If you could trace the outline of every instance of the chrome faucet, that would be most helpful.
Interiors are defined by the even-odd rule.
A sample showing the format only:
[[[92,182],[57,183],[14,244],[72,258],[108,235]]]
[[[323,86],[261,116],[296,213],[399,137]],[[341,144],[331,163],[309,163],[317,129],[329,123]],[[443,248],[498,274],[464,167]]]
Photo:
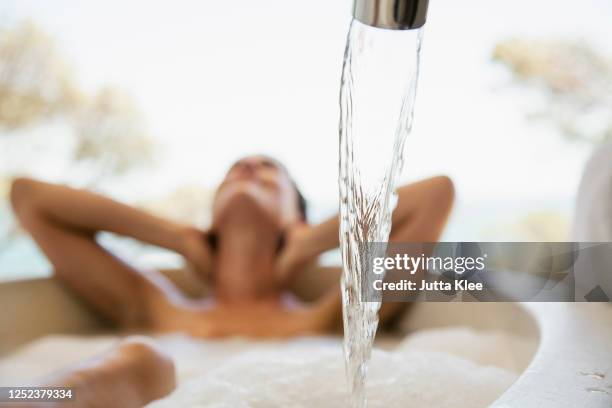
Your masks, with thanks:
[[[354,4],[353,13],[354,18],[367,25],[374,27],[399,30],[416,29],[421,27],[425,24],[428,5],[428,0],[355,0]]]

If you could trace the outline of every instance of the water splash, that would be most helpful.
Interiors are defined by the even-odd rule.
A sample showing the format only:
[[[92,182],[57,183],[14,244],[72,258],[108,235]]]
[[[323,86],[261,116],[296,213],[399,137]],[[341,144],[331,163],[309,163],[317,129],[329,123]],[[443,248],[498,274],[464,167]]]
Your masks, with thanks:
[[[365,383],[368,363],[377,326],[380,302],[361,302],[362,277],[371,254],[366,247],[367,242],[387,242],[391,228],[391,216],[396,200],[394,190],[404,162],[404,143],[412,127],[414,102],[416,94],[423,30],[390,30],[374,28],[353,20],[348,33],[343,66],[340,96],[340,160],[339,177],[340,199],[340,238],[343,263],[342,290],[344,330],[344,349],[351,407],[366,407]]]

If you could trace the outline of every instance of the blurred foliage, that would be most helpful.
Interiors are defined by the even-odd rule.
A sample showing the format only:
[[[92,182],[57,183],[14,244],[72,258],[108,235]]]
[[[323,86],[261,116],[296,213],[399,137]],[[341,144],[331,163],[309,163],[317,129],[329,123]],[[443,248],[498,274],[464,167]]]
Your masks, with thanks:
[[[493,60],[500,62],[510,69],[516,81],[525,86],[541,90],[546,98],[546,104],[537,112],[530,112],[529,119],[549,119],[568,139],[597,143],[612,138],[612,59],[603,56],[586,43],[556,40],[535,40],[511,39],[498,44],[493,51]]]
[[[67,113],[79,104],[81,98],[72,81],[70,73],[66,66],[58,54],[53,41],[31,22],[24,22],[13,28],[6,28],[0,29],[0,126],[9,129],[18,129],[48,118],[53,115]]]
[[[144,121],[132,99],[124,91],[106,86],[90,97],[80,90],[75,78],[51,37],[46,34],[31,20],[15,24],[0,26],[0,138],[4,139],[4,150],[0,164],[0,199],[7,199],[11,178],[18,175],[27,175],[40,169],[40,154],[58,154],[57,149],[48,149],[54,142],[68,152],[62,181],[76,181],[89,187],[97,187],[108,178],[118,176],[152,161],[155,146],[144,125]],[[10,221],[0,233],[0,248],[18,236],[18,227]],[[57,140],[58,133],[51,130],[58,122],[67,125],[61,127],[75,143],[66,143],[66,139]],[[36,134],[43,135],[44,145],[42,149],[27,148],[36,145]]]
[[[104,88],[88,103],[81,107],[76,114],[74,123],[77,139],[74,157],[76,161],[88,161],[96,163],[98,169],[97,174],[102,176],[120,174],[125,172],[131,168],[149,162],[153,154],[154,146],[143,125],[143,121],[132,100],[124,93],[112,88]]]
[[[21,137],[11,138],[11,143],[28,145],[27,130],[57,120],[66,121],[75,141],[69,160],[74,164],[79,164],[80,179],[88,179],[87,185],[92,186],[109,177],[119,175],[152,160],[155,146],[146,129],[134,102],[121,90],[105,87],[92,96],[85,95],[78,87],[67,65],[55,46],[54,41],[30,20],[0,28],[0,137],[17,134]],[[36,166],[38,162],[31,157],[12,158]]]

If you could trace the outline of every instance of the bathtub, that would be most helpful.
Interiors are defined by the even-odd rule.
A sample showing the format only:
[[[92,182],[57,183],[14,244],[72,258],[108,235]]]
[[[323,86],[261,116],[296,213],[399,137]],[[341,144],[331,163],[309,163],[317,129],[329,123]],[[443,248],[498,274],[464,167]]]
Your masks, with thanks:
[[[477,329],[501,330],[509,333],[537,338],[537,345],[519,378],[492,406],[498,408],[564,408],[612,408],[612,308],[611,304],[578,303],[415,303],[408,313],[399,324],[400,332],[405,334],[417,330],[453,326],[465,326]],[[0,284],[0,350],[0,356],[27,342],[50,333],[94,334],[108,332],[108,328],[79,302],[51,278],[9,282]],[[187,286],[177,275],[173,279],[181,286]]]

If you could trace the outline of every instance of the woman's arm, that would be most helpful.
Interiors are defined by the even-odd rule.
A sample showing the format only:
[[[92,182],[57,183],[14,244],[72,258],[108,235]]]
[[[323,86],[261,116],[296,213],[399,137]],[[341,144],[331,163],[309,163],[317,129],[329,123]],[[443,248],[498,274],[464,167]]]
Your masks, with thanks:
[[[439,239],[453,204],[454,196],[454,190],[452,182],[448,177],[438,176],[400,187],[397,191],[398,203],[392,214],[392,227],[389,242],[435,242]],[[289,277],[303,269],[302,267],[325,251],[339,247],[339,218],[337,215],[313,227],[301,225],[289,232],[287,248],[279,259],[279,274]]]
[[[181,253],[184,238],[188,229],[187,227],[153,215],[89,191],[75,189],[62,185],[52,184],[30,179],[16,179],[13,185],[13,189],[17,198],[15,205],[17,212],[21,203],[47,216],[52,221],[85,233],[95,233],[101,231],[106,231],[133,238],[143,242],[169,249]]]
[[[451,180],[444,176],[439,176],[397,188],[398,204],[392,215],[392,227],[389,242],[438,242],[453,205],[454,197],[454,188]],[[300,261],[294,261],[294,265],[304,264],[304,259],[312,259],[327,250],[338,246],[339,238],[339,220],[336,216],[316,226],[304,229],[300,238],[293,243],[294,257]],[[326,327],[336,327],[340,325],[341,317],[338,313],[341,305],[341,295],[339,286],[335,285],[313,305],[313,310]],[[401,308],[402,303],[385,303],[381,309],[379,315],[382,323],[394,317]],[[292,273],[300,273],[297,268]]]
[[[54,274],[98,311],[113,321],[127,325],[147,324],[172,308],[173,303],[181,301],[181,295],[163,275],[153,272],[143,273],[115,256],[96,242],[95,235],[98,231],[108,231],[128,236],[184,254],[199,251],[202,259],[206,258],[204,249],[194,250],[198,245],[193,244],[195,233],[187,227],[179,225],[90,192],[28,179],[18,179],[13,182],[10,197],[14,211],[24,228],[28,231],[54,267]]]
[[[120,235],[133,238],[142,242],[168,249],[182,255],[199,269],[206,271],[210,269],[212,261],[202,232],[191,226],[181,224],[159,217],[92,192],[30,179],[22,178],[14,181],[13,186],[18,202],[14,203],[15,209],[19,211],[20,202],[39,212],[52,221],[62,226],[89,234],[94,234],[101,231],[111,232]]]

